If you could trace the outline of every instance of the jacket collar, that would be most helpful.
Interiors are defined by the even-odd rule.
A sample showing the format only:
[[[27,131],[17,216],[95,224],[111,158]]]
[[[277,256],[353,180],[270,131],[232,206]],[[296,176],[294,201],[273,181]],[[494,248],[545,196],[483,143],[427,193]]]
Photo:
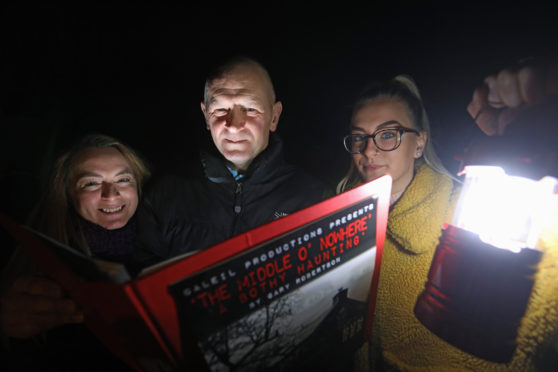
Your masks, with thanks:
[[[266,149],[256,157],[249,167],[243,179],[256,183],[264,182],[270,178],[274,177],[274,171],[280,167],[284,163],[283,154],[283,143],[279,136],[275,133],[270,133],[269,143]],[[217,183],[231,183],[235,182],[234,178],[226,166],[225,160],[213,145],[213,151],[202,151],[200,155],[205,175],[211,181]]]

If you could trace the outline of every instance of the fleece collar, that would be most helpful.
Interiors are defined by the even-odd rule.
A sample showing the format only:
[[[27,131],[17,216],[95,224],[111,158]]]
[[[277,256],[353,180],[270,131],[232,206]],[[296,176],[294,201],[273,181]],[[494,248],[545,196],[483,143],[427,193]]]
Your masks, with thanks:
[[[448,222],[455,203],[451,200],[454,193],[454,187],[452,179],[448,176],[436,172],[426,165],[419,165],[416,170],[414,178],[402,196],[393,206],[389,216],[388,225],[388,237],[395,241],[400,248],[410,253],[419,254],[430,250],[437,245],[443,223]]]

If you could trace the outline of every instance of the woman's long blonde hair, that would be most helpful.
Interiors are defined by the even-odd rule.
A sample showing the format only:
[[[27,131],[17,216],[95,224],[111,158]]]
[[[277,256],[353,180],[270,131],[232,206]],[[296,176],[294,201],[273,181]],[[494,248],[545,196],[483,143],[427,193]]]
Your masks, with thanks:
[[[352,112],[353,115],[370,102],[379,99],[388,99],[400,102],[406,105],[410,114],[413,125],[415,129],[426,132],[427,138],[422,157],[415,160],[415,164],[425,163],[435,171],[449,176],[455,178],[446,170],[430,142],[431,132],[429,121],[418,89],[413,79],[407,75],[398,75],[390,81],[373,85],[367,89],[363,93],[354,105]],[[362,181],[351,157],[350,167],[344,178],[339,182],[336,189],[337,193],[341,193],[358,185]]]
[[[91,148],[114,148],[121,153],[128,163],[137,183],[138,197],[141,197],[142,186],[150,176],[150,172],[146,164],[136,152],[126,145],[112,137],[100,134],[90,134],[81,139],[72,149],[59,157],[55,163],[52,171],[47,190],[38,206],[31,214],[29,220],[29,225],[51,237],[65,244],[70,244],[75,248],[89,254],[89,249],[83,235],[81,221],[72,203],[70,195],[70,184],[75,165],[75,159],[84,151]]]

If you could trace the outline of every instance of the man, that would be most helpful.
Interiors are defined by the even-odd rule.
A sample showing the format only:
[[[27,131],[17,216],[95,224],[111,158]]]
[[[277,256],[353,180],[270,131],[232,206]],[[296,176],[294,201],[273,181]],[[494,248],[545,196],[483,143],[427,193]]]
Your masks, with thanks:
[[[190,177],[185,179],[167,178],[156,184],[148,192],[138,216],[138,245],[132,266],[139,269],[180,254],[209,247],[233,236],[321,201],[330,194],[322,184],[298,168],[288,164],[283,159],[282,142],[275,133],[282,110],[282,103],[277,101],[271,80],[266,70],[256,61],[246,58],[236,58],[220,67],[207,78],[201,108],[213,141],[212,149],[201,154],[204,175]]]

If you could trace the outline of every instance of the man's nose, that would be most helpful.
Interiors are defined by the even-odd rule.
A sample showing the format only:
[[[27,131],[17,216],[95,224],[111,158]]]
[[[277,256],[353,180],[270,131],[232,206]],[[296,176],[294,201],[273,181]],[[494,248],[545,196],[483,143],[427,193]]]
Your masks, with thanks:
[[[246,116],[244,112],[241,108],[235,107],[230,111],[229,116],[227,119],[227,123],[226,123],[228,127],[236,128],[240,128],[244,127],[246,120]]]
[[[104,198],[112,198],[120,195],[119,194],[118,188],[114,183],[110,182],[103,182],[102,184],[101,197]]]

